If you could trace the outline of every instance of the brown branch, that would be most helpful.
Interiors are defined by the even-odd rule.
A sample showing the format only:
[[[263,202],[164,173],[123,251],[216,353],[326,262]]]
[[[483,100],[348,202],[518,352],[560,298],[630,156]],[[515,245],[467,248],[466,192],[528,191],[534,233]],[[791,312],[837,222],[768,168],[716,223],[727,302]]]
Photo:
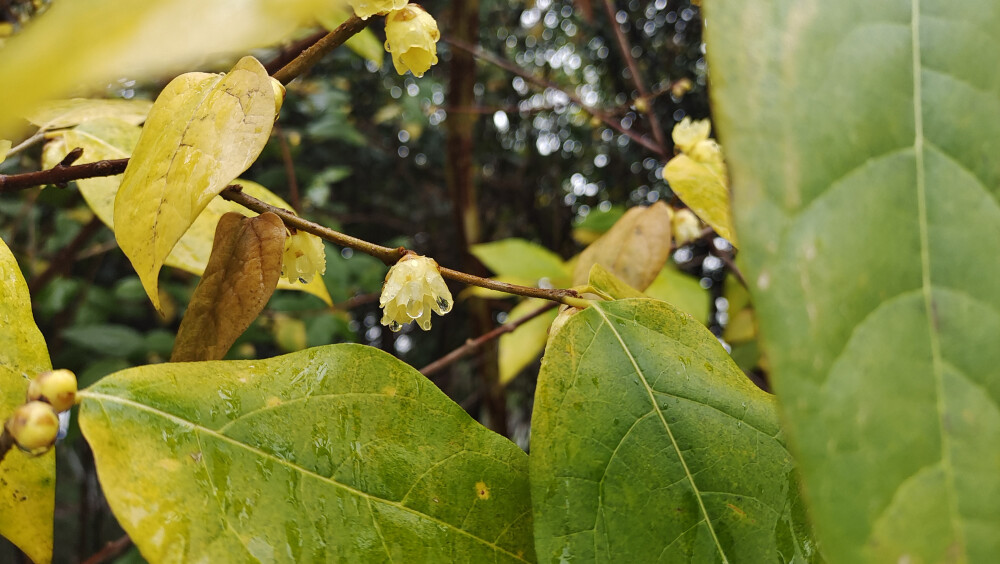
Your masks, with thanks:
[[[531,73],[509,62],[470,44],[452,37],[443,37],[442,40],[462,50],[470,53],[475,57],[499,67],[528,81],[544,88],[549,88],[559,91],[584,110],[604,123],[662,158],[666,158],[667,154],[663,147],[636,132],[621,125],[620,121],[602,109],[586,104],[580,97],[555,83],[537,75]]]
[[[610,25],[616,37],[619,50],[626,63],[639,96],[648,104],[652,104],[652,98],[642,79],[637,63],[631,53],[631,47],[615,17],[615,12],[612,0],[603,1]],[[662,127],[653,109],[649,106],[645,113],[650,121],[650,127],[654,138],[661,149],[660,154],[666,154],[666,142]]]
[[[275,127],[275,132],[278,139],[282,158],[286,175],[286,179],[288,186],[290,204],[294,210],[301,211],[302,209],[297,178],[293,159],[287,137],[280,128]]]
[[[506,323],[475,339],[469,339],[461,346],[446,355],[422,368],[420,372],[425,376],[431,376],[461,358],[475,351],[486,343],[506,333],[512,332],[520,326],[554,308],[559,304],[553,302],[545,305],[530,313],[513,321]]]
[[[325,35],[272,75],[276,79],[286,85],[294,79],[308,70],[327,54],[367,27],[369,20],[362,20],[353,14],[335,30]]]
[[[278,54],[264,66],[269,76],[274,74],[328,34],[328,30],[324,29],[320,29],[314,33],[285,47],[281,48]]]
[[[83,564],[99,564],[113,559],[119,556],[128,550],[132,545],[132,541],[128,535],[124,535],[116,540],[107,542],[103,548],[83,562]]]
[[[111,176],[123,173],[128,163],[128,159],[97,161],[89,164],[70,166],[57,166],[47,170],[13,175],[0,175],[0,194],[47,184],[64,184],[70,181],[96,177]]]
[[[232,201],[258,213],[271,212],[279,216],[288,227],[307,232],[343,247],[348,247],[380,259],[387,265],[392,265],[405,255],[413,252],[402,247],[396,248],[389,248],[356,238],[304,219],[287,210],[266,203],[243,192],[239,185],[231,185],[222,191],[220,196],[228,201]],[[476,276],[440,266],[440,271],[443,277],[469,285],[473,285],[506,293],[555,301],[576,307],[586,307],[588,302],[580,298],[576,291],[569,289],[546,289],[516,285]]]

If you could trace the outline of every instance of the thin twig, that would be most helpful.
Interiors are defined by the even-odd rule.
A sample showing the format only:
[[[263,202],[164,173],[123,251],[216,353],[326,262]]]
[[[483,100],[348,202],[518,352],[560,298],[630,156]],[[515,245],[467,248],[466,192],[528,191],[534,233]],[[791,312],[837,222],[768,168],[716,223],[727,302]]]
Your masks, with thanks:
[[[585,103],[579,96],[544,78],[531,73],[499,57],[460,40],[450,37],[444,37],[442,40],[458,48],[468,52],[479,59],[488,62],[539,86],[556,90],[562,93],[585,111],[589,113],[610,127],[661,157],[666,158],[667,154],[663,148],[653,141],[644,137],[635,131],[625,128],[615,117],[600,109]]]
[[[293,159],[288,141],[284,131],[275,126],[275,132],[278,139],[282,158],[284,165],[288,187],[290,203],[293,209],[300,212],[302,209],[297,178]]]
[[[264,66],[269,75],[272,75],[292,61],[307,49],[319,41],[329,33],[327,29],[320,29],[314,33],[281,49],[275,57]]]
[[[648,104],[652,104],[652,98],[640,74],[637,63],[631,53],[631,46],[620,27],[616,19],[612,0],[604,0],[604,4],[611,27],[616,37],[619,49],[632,76],[633,82],[640,97]],[[666,154],[666,143],[662,127],[653,109],[649,107],[645,113],[649,118],[651,130],[654,138],[661,149],[661,154]]]
[[[223,190],[220,194],[222,198],[239,204],[257,213],[272,212],[279,216],[287,226],[316,235],[323,239],[343,247],[348,247],[380,259],[387,265],[392,265],[405,255],[413,252],[402,247],[389,248],[356,238],[304,219],[287,210],[266,203],[243,192],[241,186],[233,185]],[[581,308],[586,307],[589,302],[580,298],[576,291],[569,289],[546,289],[516,285],[476,276],[440,266],[440,271],[443,277],[469,285],[473,285],[506,293],[549,300]]]
[[[132,541],[128,535],[124,535],[116,540],[107,542],[103,548],[83,562],[83,564],[100,564],[104,562],[109,561],[119,556],[129,549],[132,545]]]
[[[513,321],[506,323],[475,339],[469,339],[461,346],[446,355],[422,368],[420,372],[425,376],[431,376],[461,358],[475,351],[486,343],[506,333],[510,333],[525,323],[556,307],[558,304],[553,302],[547,304],[528,314]]]
[[[0,194],[47,184],[63,184],[74,180],[115,175],[123,173],[128,163],[128,159],[98,161],[87,164],[71,166],[57,166],[47,170],[11,175],[0,175]]]
[[[44,138],[44,131],[39,131],[33,135],[12,148],[8,151],[7,156],[8,158],[13,155],[18,153],[32,146]]]
[[[290,62],[271,76],[286,85],[294,79],[308,70],[327,54],[367,27],[369,20],[362,20],[353,14],[335,30],[325,35]]]

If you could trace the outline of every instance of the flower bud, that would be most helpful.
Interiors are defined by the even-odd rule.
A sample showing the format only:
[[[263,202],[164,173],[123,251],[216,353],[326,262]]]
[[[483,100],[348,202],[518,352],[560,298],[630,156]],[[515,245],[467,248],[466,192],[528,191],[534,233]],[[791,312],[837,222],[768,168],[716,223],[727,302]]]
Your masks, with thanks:
[[[674,212],[672,219],[672,230],[675,241],[678,247],[686,244],[699,238],[701,234],[701,227],[699,219],[688,209],[681,209]]]
[[[380,305],[383,309],[382,325],[386,325],[393,331],[398,331],[405,324],[415,320],[424,331],[429,330],[431,326],[431,311],[443,316],[451,310],[453,303],[452,296],[440,273],[437,263],[431,258],[411,254],[405,256],[390,269],[386,277],[380,298]]]
[[[353,8],[355,14],[364,21],[373,15],[380,14],[384,14],[393,10],[401,9],[407,5],[408,0],[348,0],[348,4]]]
[[[77,380],[74,372],[64,369],[60,369],[42,373],[36,376],[29,384],[27,395],[27,401],[41,401],[49,403],[57,412],[69,410],[74,404],[77,388]]]
[[[438,62],[436,44],[440,37],[437,24],[433,17],[417,5],[409,5],[392,12],[386,17],[385,24],[386,40],[385,47],[391,54],[395,68],[401,76],[409,70],[417,77],[422,76],[428,69]]]
[[[286,238],[282,264],[282,275],[290,282],[298,281],[304,284],[311,282],[315,275],[325,273],[326,266],[325,247],[322,240],[315,235],[302,231],[298,231]]]
[[[708,139],[711,127],[710,121],[706,119],[702,120],[692,121],[690,117],[686,117],[676,125],[672,131],[672,137],[676,147],[685,153],[690,153],[698,143]]]
[[[272,77],[270,80],[274,94],[275,102],[275,118],[276,120],[281,108],[286,92],[285,86],[278,80]]]
[[[33,455],[39,455],[44,453],[55,443],[59,429],[59,418],[51,405],[38,401],[32,401],[18,407],[5,424],[6,430],[20,448]]]

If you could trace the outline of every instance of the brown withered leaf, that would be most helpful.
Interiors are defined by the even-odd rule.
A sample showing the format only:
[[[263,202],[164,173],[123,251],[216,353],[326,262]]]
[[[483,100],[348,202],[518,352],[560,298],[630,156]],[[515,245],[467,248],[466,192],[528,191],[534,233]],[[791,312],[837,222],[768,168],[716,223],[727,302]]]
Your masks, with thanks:
[[[661,201],[650,206],[631,208],[616,222],[612,228],[582,252],[575,266],[573,280],[574,285],[587,284],[593,264],[599,264],[620,279],[640,291],[645,290],[657,276],[669,257],[671,245],[671,209]]]
[[[274,291],[280,277],[286,230],[280,218],[270,211],[252,219],[238,213],[230,212],[222,216],[216,230],[212,252],[201,280],[196,289],[180,326],[171,358],[172,362],[215,360],[222,359],[234,342],[258,316]]]

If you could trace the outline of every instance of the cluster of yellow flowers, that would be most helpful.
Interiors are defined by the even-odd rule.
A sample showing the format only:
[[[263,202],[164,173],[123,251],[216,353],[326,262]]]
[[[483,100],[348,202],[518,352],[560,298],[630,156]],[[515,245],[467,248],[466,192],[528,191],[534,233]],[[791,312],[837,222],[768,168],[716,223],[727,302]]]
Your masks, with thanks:
[[[441,36],[436,21],[420,5],[408,4],[408,0],[348,0],[356,15],[364,20],[376,14],[385,15],[386,50],[391,53],[395,69],[401,75],[409,71],[418,77],[422,76],[430,67],[438,62],[436,45]]]

